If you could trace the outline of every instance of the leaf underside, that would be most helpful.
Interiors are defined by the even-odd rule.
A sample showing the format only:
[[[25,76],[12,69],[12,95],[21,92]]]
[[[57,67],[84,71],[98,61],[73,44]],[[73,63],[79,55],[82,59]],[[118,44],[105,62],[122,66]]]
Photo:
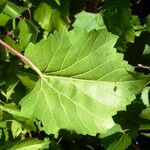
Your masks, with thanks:
[[[109,33],[105,28],[98,31],[93,31],[89,33],[78,35],[72,31],[69,32],[65,29],[50,35],[47,40],[43,40],[36,44],[30,44],[26,49],[25,55],[43,72],[43,76],[36,84],[34,89],[27,96],[22,99],[21,104],[22,107],[21,112],[23,116],[34,118],[42,121],[44,131],[57,135],[59,130],[63,128],[75,131],[82,134],[87,134],[94,135],[99,132],[104,133],[114,125],[112,117],[119,110],[125,109],[125,106],[131,102],[135,97],[134,95],[140,92],[149,79],[144,76],[134,73],[132,67],[128,65],[126,61],[123,61],[122,55],[117,53],[113,47],[117,40],[116,36]]]

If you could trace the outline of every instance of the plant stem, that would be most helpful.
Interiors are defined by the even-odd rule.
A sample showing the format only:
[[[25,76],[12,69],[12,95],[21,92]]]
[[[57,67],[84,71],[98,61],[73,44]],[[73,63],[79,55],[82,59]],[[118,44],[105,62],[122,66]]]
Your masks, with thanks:
[[[16,55],[20,58],[25,62],[28,63],[31,68],[35,71],[36,71],[36,72],[41,78],[43,76],[42,72],[31,62],[33,61],[31,61],[26,57],[20,53],[15,49],[13,48],[9,45],[0,39],[0,44],[8,50]]]

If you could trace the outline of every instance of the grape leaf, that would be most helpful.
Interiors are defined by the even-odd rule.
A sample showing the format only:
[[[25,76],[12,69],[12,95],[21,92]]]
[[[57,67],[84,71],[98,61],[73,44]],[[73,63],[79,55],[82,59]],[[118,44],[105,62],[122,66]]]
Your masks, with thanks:
[[[148,107],[150,104],[150,87],[145,87],[142,92],[141,97],[142,100],[144,104]]]
[[[143,110],[145,109],[145,105],[140,101],[139,100],[135,100],[131,102],[131,104],[126,106],[126,111],[118,111],[116,115],[113,116],[113,119],[115,123],[119,124],[122,128],[124,130],[128,129],[128,135],[133,138],[136,138],[138,135],[138,131],[139,127],[142,122],[142,121],[139,116],[142,111]]]
[[[150,14],[149,14],[146,19],[146,23],[147,29],[150,33]]]
[[[122,51],[122,52],[126,50],[128,41],[129,42],[132,42],[133,44],[135,36],[135,32],[131,23],[132,19],[131,12],[129,8],[130,2],[129,0],[123,1],[125,0],[119,0],[121,1],[116,0],[112,1],[113,0],[107,0],[105,4],[105,8],[103,14],[104,22],[108,30],[109,31],[117,35],[119,35],[120,38],[118,40],[115,47],[119,50],[117,51]]]
[[[34,17],[35,21],[37,21],[40,26],[47,31],[51,31],[57,29],[58,29],[65,25],[65,23],[63,19],[62,20],[60,12],[56,9],[53,8],[47,4],[43,2],[36,8],[36,9],[34,13]]]
[[[142,118],[150,120],[150,105],[148,108],[144,109],[140,115],[141,118],[142,116]]]
[[[131,143],[131,138],[126,132],[122,130],[119,124],[115,124],[114,126],[105,133],[100,135],[100,136],[102,139],[102,143],[106,149],[107,150],[125,150]]]
[[[0,19],[1,17],[0,22],[0,26],[5,26],[5,24],[12,18],[7,15],[3,13],[0,13]]]
[[[104,21],[109,31],[110,31],[115,34],[120,35],[122,35],[122,33],[127,31],[132,28],[131,25],[130,21],[131,19],[131,13],[129,9],[129,0],[123,1],[125,0],[119,0],[121,1],[116,0],[112,1],[111,0],[107,0],[106,2],[106,6],[105,6],[106,8],[104,12]]]
[[[118,133],[120,132],[116,133],[113,135],[109,137],[106,137],[106,139],[103,139],[103,143],[105,140],[106,144],[105,142],[106,146],[105,144],[106,147],[106,150],[124,150],[128,148],[128,147],[131,143],[131,138],[128,136],[129,135],[123,132]]]
[[[36,82],[38,79],[39,78],[35,75],[29,73],[23,72],[19,72],[18,70],[17,75],[17,77],[20,79],[24,86],[25,85],[27,89],[27,91],[31,91],[34,87],[36,83]]]
[[[8,103],[10,104],[6,104],[4,105],[0,104],[0,110],[2,110],[0,121],[0,127],[2,128],[6,128],[12,131],[13,136],[15,137],[22,133],[23,134],[24,134],[28,131],[35,131],[36,129],[35,124],[34,126],[34,121],[30,119],[20,116],[20,112],[17,106],[13,103]]]
[[[7,0],[1,0],[0,3],[0,12],[5,8]]]
[[[29,43],[30,42],[36,43],[35,42],[37,38],[38,33],[38,29],[34,23],[29,20],[25,19],[27,20],[21,20],[18,25],[19,33],[19,39],[20,39],[19,41],[20,45],[21,45],[25,48]]]
[[[55,1],[59,6],[60,4],[60,0],[55,0]]]
[[[4,10],[3,11],[4,13],[13,18],[15,18],[22,15],[20,14],[26,10],[28,9],[25,7],[18,6],[13,3],[9,1],[8,1]]]
[[[104,28],[105,28],[105,27],[102,16],[99,14],[90,13],[83,11],[81,12],[76,15],[75,16],[76,19],[73,25],[74,26],[74,30],[78,31],[77,32],[79,31],[88,32],[94,29],[98,30]]]
[[[147,59],[148,59],[149,62],[150,60],[150,45],[146,44],[145,47],[143,54],[143,56]]]
[[[111,34],[105,29],[88,33],[77,35],[72,31],[68,32],[65,28],[49,36],[47,40],[43,40],[36,44],[29,44],[26,50],[25,54],[43,73],[43,75],[36,84],[34,89],[27,96],[22,99],[21,104],[22,108],[20,113],[24,116],[32,118],[36,118],[42,122],[44,131],[50,133],[57,134],[59,129],[64,128],[70,130],[74,130],[78,133],[95,135],[98,131],[104,133],[114,125],[114,123],[111,116],[115,114],[119,110],[125,109],[125,106],[131,102],[135,97],[134,95],[140,92],[148,81],[150,77],[146,77],[133,72],[133,68],[121,59],[123,58],[122,54],[118,54],[113,47],[117,40],[116,36]]]
[[[30,150],[28,149],[36,150],[48,148],[50,142],[48,140],[42,141],[35,138],[30,138],[32,139],[27,139],[23,140],[10,143],[6,143],[4,146],[0,146],[0,149],[3,150],[7,150],[5,149],[10,150]]]

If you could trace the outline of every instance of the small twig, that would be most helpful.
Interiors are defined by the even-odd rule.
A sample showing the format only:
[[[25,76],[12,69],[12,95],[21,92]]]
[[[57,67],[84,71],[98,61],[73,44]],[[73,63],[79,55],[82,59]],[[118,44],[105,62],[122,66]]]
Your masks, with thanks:
[[[42,77],[43,75],[39,69],[31,62],[33,61],[31,61],[26,57],[20,53],[15,49],[13,48],[9,45],[0,39],[0,44],[8,50],[16,55],[20,58],[25,62],[28,63],[31,68],[35,71],[36,71],[39,76]]]
[[[141,68],[150,70],[150,66],[145,66],[141,64],[138,64],[138,67]]]
[[[28,8],[29,18],[30,21],[32,19],[31,12],[30,8]]]
[[[59,144],[61,142],[62,138],[62,137],[58,140],[57,144]]]
[[[127,132],[131,130],[130,129],[127,129],[123,130],[123,132]]]

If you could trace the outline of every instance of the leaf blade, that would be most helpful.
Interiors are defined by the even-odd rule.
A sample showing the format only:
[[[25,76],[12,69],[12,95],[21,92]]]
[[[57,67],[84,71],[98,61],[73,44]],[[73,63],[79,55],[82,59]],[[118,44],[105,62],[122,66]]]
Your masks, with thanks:
[[[21,112],[23,116],[28,114],[28,117],[39,119],[43,124],[43,129],[48,133],[58,134],[59,129],[64,128],[70,130],[74,130],[78,133],[95,135],[98,132],[104,133],[114,125],[112,117],[117,111],[125,109],[125,106],[131,102],[135,97],[134,95],[139,93],[145,85],[145,84],[149,79],[142,75],[135,74],[132,67],[122,60],[122,55],[117,53],[113,47],[117,39],[118,38],[110,33],[105,29],[98,31],[94,31],[76,36],[74,32],[69,32],[64,29],[54,34],[49,36],[47,40],[43,40],[39,43],[35,45],[30,43],[26,50],[26,56],[34,62],[43,73],[43,78],[39,79],[32,92],[23,99],[21,103],[22,108]],[[42,48],[42,53],[40,53]]]

